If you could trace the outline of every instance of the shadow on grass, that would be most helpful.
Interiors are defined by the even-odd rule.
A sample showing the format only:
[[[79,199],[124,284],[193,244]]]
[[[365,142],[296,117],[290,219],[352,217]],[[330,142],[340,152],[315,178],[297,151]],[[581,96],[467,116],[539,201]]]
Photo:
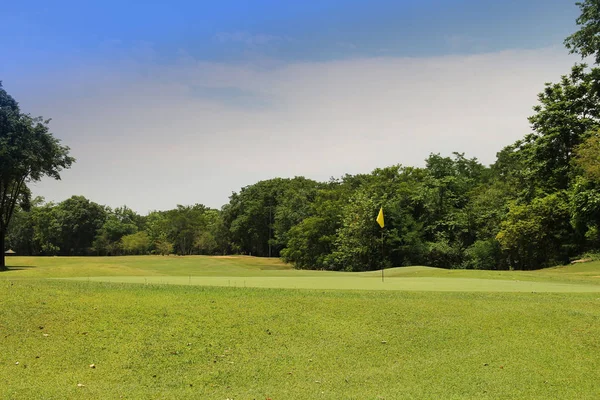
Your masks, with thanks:
[[[19,270],[25,270],[29,269],[36,268],[35,266],[7,266],[7,269],[4,271],[0,270],[0,273],[5,272]]]

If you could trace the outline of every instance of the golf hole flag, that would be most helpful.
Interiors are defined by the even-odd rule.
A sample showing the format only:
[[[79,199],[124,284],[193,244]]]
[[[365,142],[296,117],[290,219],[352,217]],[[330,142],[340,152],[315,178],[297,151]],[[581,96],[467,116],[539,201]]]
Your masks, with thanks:
[[[384,219],[383,208],[380,208],[379,214],[378,215],[376,219],[376,222],[381,226],[379,227],[384,228]]]

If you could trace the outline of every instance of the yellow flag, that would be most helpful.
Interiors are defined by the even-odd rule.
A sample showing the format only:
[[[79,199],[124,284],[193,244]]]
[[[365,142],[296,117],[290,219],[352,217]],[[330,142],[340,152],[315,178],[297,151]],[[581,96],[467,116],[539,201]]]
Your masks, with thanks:
[[[380,208],[379,214],[378,215],[376,219],[376,221],[380,226],[382,229],[384,226],[384,219],[383,208]]]

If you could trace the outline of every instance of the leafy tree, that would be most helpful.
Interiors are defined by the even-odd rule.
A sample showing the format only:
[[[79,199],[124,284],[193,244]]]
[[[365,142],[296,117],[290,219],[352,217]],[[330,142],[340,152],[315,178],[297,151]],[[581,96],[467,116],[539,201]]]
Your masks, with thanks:
[[[141,255],[147,254],[150,248],[151,243],[148,235],[146,231],[141,231],[136,233],[128,235],[123,236],[120,240],[122,249],[126,254]],[[170,252],[168,250],[167,254]]]
[[[6,236],[6,246],[11,249],[22,255],[29,255],[34,254],[33,243],[33,232],[34,228],[32,222],[31,213],[24,210],[20,207],[16,207],[15,211],[12,218],[11,223],[8,228]]]
[[[91,201],[82,196],[72,196],[72,197],[60,203],[56,208],[57,216],[61,229],[60,253],[64,255],[89,255],[92,250],[94,240],[98,231],[102,228],[106,221],[107,213],[105,207]]]
[[[311,215],[311,207],[316,197],[318,189],[320,185],[315,181],[301,177],[296,177],[286,182],[285,189],[279,195],[277,202],[277,206],[274,212],[273,229],[274,238],[273,243],[277,248],[286,248],[288,241],[288,233],[292,227],[298,224]]]
[[[573,185],[569,193],[570,197],[570,203],[571,221],[577,235],[578,243],[583,246],[584,250],[591,250],[600,247],[600,182],[596,183],[583,177],[579,177]]]
[[[464,250],[463,267],[471,269],[504,269],[509,268],[502,254],[500,243],[495,239],[500,230],[500,225],[508,213],[509,203],[518,197],[514,187],[499,179],[482,185],[470,192],[470,201],[465,210],[469,220],[469,228],[476,240]]]
[[[152,211],[146,216],[145,225],[145,230],[148,234],[151,244],[151,250],[156,250],[156,244],[159,240],[166,239],[168,230],[168,220],[165,212],[159,211]]]
[[[596,132],[591,135],[582,143],[576,147],[574,161],[575,165],[581,169],[586,177],[588,179],[595,182],[600,183],[600,132]]]
[[[382,268],[385,264],[382,254],[381,228],[374,222],[379,209],[378,204],[364,189],[354,195],[345,209],[345,214],[342,225],[338,231],[335,243],[335,249],[325,262],[330,265],[330,269],[352,271],[364,271]]]
[[[529,204],[522,204],[512,203],[506,218],[501,224],[501,229],[497,236],[497,239],[508,256],[508,262],[511,267],[517,269],[534,269],[554,264],[567,262],[573,250],[568,247],[572,237],[573,231],[569,221],[569,206],[565,192],[558,192],[547,196],[535,199]]]
[[[33,255],[57,255],[60,250],[60,245],[62,238],[62,227],[59,219],[56,205],[51,202],[31,208],[31,216],[33,228]]]
[[[233,193],[228,204],[222,208],[224,224],[229,228],[230,236],[234,248],[243,253],[258,256],[279,256],[281,248],[274,236],[274,220],[280,200],[289,185],[290,179],[277,178],[258,182],[242,188],[239,193]]]
[[[167,211],[165,215],[168,221],[168,236],[170,241],[174,244],[176,253],[182,255],[192,254],[194,247],[194,243],[199,235],[205,228],[206,223],[204,219],[204,214],[207,209],[204,205],[197,204],[193,206],[186,206],[178,205],[176,209]]]
[[[595,132],[576,148],[575,153],[574,164],[582,175],[577,177],[570,189],[571,220],[577,234],[578,242],[585,250],[592,250],[600,248],[600,134]]]
[[[508,206],[510,201],[516,200],[517,196],[513,187],[500,180],[496,180],[488,184],[483,184],[471,191],[469,197],[469,203],[466,207],[466,212],[469,216],[470,229],[475,232],[475,237],[480,240],[494,239],[500,229],[500,224],[506,217],[508,210]]]
[[[494,239],[487,239],[485,240],[478,240],[465,250],[465,256],[464,267],[470,269],[482,269],[489,270],[504,269],[504,265],[502,255],[500,243]]]
[[[178,255],[199,254],[213,254],[218,252],[221,242],[216,241],[220,238],[221,220],[219,211],[211,209],[201,204],[196,204],[192,206],[186,206],[178,205],[177,208],[162,213],[162,219],[149,219],[148,226],[152,229],[161,226],[160,231],[166,234],[167,238],[174,246],[174,250]],[[160,225],[155,224],[160,220]],[[156,236],[156,234],[151,234],[151,236]]]
[[[490,171],[475,159],[467,159],[462,153],[453,153],[453,157],[443,157],[438,154],[432,154],[426,161],[426,175],[423,181],[423,189],[420,196],[424,209],[418,219],[423,223],[425,236],[429,248],[427,259],[429,265],[448,268],[458,268],[463,264],[466,248],[474,243],[477,238],[475,227],[476,216],[470,206],[474,191],[489,179]]]
[[[95,239],[93,243],[93,247],[95,252],[100,255],[118,255],[122,251],[121,240],[124,236],[133,234],[137,232],[142,221],[139,215],[126,206],[114,209],[106,208],[107,216],[106,220],[98,231]]]
[[[45,175],[60,180],[60,171],[65,168],[69,168],[74,161],[69,155],[69,148],[61,145],[59,140],[55,138],[49,131],[49,120],[44,120],[40,117],[35,118],[21,112],[17,102],[3,89],[0,82],[0,251],[0,270],[6,270],[4,254],[6,233],[17,203],[21,202],[25,206],[29,199],[29,193],[26,189],[26,183],[40,181]]]
[[[194,243],[194,251],[198,254],[210,255],[217,254],[224,254],[227,250],[227,241],[224,235],[224,227],[220,211],[212,209],[206,209],[202,216],[202,229],[198,231]]]
[[[427,243],[428,247],[427,252],[427,261],[428,265],[441,268],[460,268],[463,264],[465,256],[464,252],[465,250],[461,245],[461,243],[456,241],[452,241],[443,233],[439,233],[435,239]]]
[[[308,216],[287,231],[287,244],[281,253],[283,260],[294,264],[297,269],[329,269],[334,267],[328,264],[327,258],[333,250],[337,232],[342,223],[343,209],[347,205],[350,194],[349,185],[336,180],[331,180],[317,191],[315,198],[311,205]]]
[[[564,42],[566,47],[570,49],[570,53],[575,53],[580,54],[583,58],[594,55],[596,64],[600,64],[600,0],[585,0],[575,4],[579,6],[581,13],[575,22],[581,27],[580,30],[567,37]]]
[[[331,235],[327,235],[328,225],[327,221],[321,217],[314,216],[303,219],[299,224],[292,227],[288,233],[288,246],[282,250],[281,256],[284,261],[292,263],[298,269],[326,269],[326,258],[331,252],[332,244],[335,237],[335,232]]]
[[[173,243],[169,241],[166,235],[161,235],[156,241],[154,244],[157,253],[164,256],[164,255],[168,255],[173,253],[174,247]]]
[[[490,169],[491,174],[495,182],[499,182],[509,188],[515,198],[527,198],[535,192],[532,187],[533,175],[531,169],[527,166],[525,153],[522,149],[524,145],[524,140],[519,140],[514,143],[505,147],[496,154],[496,160]]]
[[[399,165],[375,170],[370,174],[361,176],[357,179],[344,178],[344,182],[359,183],[359,187],[353,190],[352,185],[346,187],[352,192],[343,208],[343,217],[334,242],[334,249],[326,261],[329,269],[341,269],[355,271],[376,269],[392,265],[404,265],[423,262],[425,256],[426,248],[424,237],[423,223],[419,220],[424,216],[423,182],[427,175],[422,169],[405,168]],[[384,245],[382,250],[381,228],[374,222],[380,207],[383,207],[385,216]]]
[[[373,171],[374,179],[372,185],[368,190],[372,193],[377,193],[376,202],[379,201],[384,210],[386,225],[384,232],[384,265],[390,265],[397,266],[421,264],[425,262],[427,249],[424,220],[426,216],[427,192],[425,184],[428,175],[426,170],[417,168],[394,166]]]
[[[539,187],[548,193],[566,189],[573,178],[572,163],[573,153],[579,144],[583,142],[590,132],[598,130],[600,126],[600,68],[595,68],[586,72],[585,64],[574,65],[570,74],[562,77],[560,83],[553,84],[547,83],[544,91],[538,95],[539,104],[534,107],[535,114],[529,118],[534,133],[527,135],[520,149],[523,153],[526,168],[531,171],[535,181],[530,182],[531,186]]]

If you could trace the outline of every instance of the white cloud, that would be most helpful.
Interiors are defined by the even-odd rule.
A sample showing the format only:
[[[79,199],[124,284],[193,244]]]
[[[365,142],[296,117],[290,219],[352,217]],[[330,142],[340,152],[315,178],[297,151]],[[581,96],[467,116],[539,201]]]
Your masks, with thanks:
[[[115,206],[124,203],[142,212],[198,202],[217,207],[225,203],[230,193],[261,179],[301,175],[320,180],[346,173],[358,173],[393,164],[421,165],[429,153],[460,151],[487,164],[494,162],[496,151],[529,133],[528,118],[545,81],[557,81],[576,60],[560,48],[526,51],[510,51],[488,54],[423,58],[371,58],[324,62],[241,64],[224,64],[186,60],[167,66],[151,66],[128,63],[102,69],[88,68],[77,74],[66,72],[44,82],[32,82],[16,91],[7,88],[22,104],[26,111],[53,117],[53,130],[71,149],[78,162],[64,174],[62,182],[43,181],[34,191],[50,199],[61,200],[73,194],[82,194],[98,202]],[[261,107],[251,106],[255,99]]]

